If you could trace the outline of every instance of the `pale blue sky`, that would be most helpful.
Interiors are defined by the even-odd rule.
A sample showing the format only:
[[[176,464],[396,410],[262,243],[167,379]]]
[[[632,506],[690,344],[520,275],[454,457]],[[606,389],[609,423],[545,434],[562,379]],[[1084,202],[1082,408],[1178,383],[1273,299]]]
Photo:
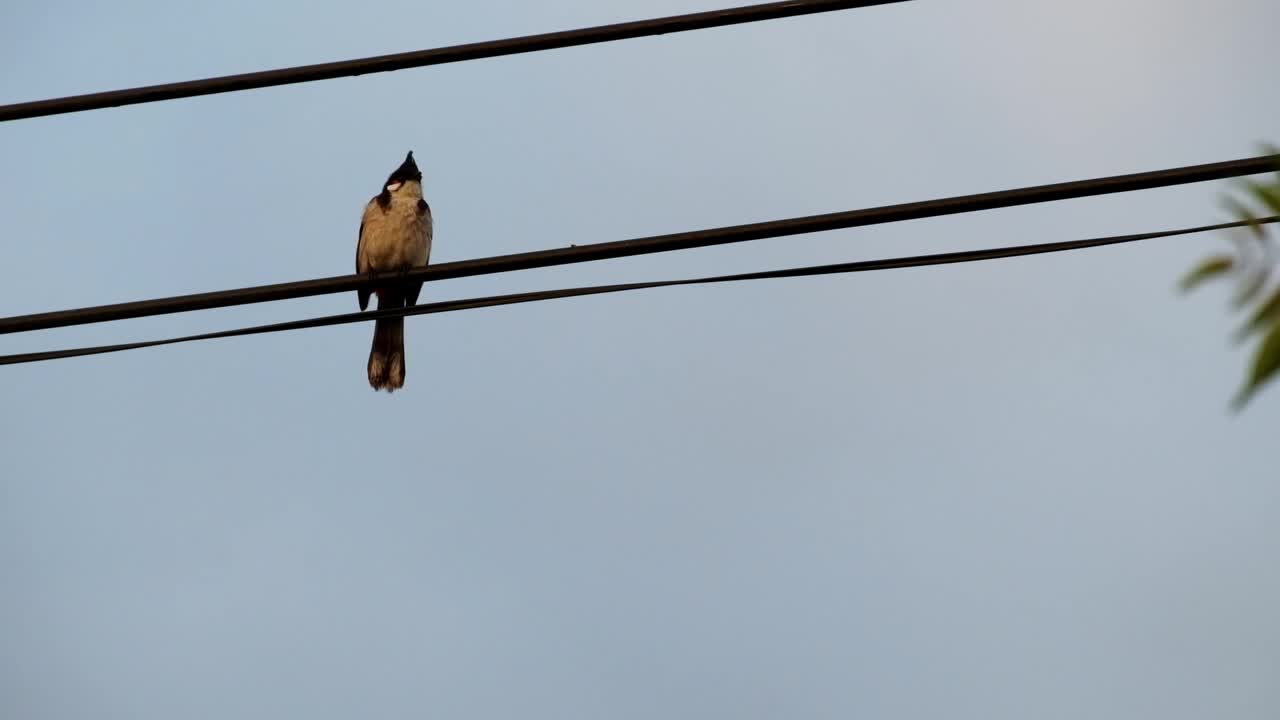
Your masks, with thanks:
[[[1176,298],[1174,278],[1223,239],[1204,237],[974,265],[637,293],[410,319],[407,389],[390,397],[369,390],[363,371],[371,329],[364,324],[1,369],[0,406],[0,713],[13,718],[711,718],[1274,718],[1280,710],[1280,485],[1276,474],[1280,387],[1237,418],[1224,412],[1248,356],[1229,347],[1225,290]],[[409,148],[415,150],[436,218],[437,262],[1242,157],[1279,133],[1274,53],[1280,6],[1269,0],[1137,0],[918,2],[751,26],[0,125],[3,315],[350,272],[361,206]],[[0,11],[0,103],[345,58],[725,6],[705,0],[474,0],[470,2],[86,3],[9,0]],[[692,275],[1123,233],[1219,221],[1219,183],[439,284],[423,289],[427,300],[573,284]],[[142,338],[355,309],[355,294],[0,338],[0,353]]]

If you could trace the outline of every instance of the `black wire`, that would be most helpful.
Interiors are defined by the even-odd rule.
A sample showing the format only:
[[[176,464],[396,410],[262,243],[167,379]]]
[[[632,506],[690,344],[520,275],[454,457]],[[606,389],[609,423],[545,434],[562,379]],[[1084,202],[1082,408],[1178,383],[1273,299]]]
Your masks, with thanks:
[[[655,288],[802,277],[951,264],[1060,252],[1242,227],[1255,223],[1274,223],[1280,221],[1280,215],[1249,221],[1240,221],[1163,231],[1069,241],[814,266],[688,279],[629,283],[548,290],[437,302],[413,307],[351,313],[157,340],[0,356],[0,365],[19,364],[108,353],[198,341],[279,332],[369,321],[392,317],[419,315]]]
[[[0,106],[0,122],[99,109],[331,79],[607,42],[895,3],[906,0],[790,0],[572,30],[341,61],[80,95]]]
[[[695,231],[430,265],[393,277],[416,281],[433,281],[712,246],[755,240],[880,224],[1198,182],[1269,172],[1280,165],[1280,154],[1217,163],[971,195]],[[0,318],[0,334],[4,334],[346,292],[375,285],[368,275],[348,275],[326,278]]]

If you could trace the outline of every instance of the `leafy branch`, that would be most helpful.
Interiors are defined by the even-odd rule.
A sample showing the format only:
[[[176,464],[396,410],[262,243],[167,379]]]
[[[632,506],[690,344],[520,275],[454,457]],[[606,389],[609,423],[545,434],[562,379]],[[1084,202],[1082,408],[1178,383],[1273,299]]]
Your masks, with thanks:
[[[1222,278],[1233,278],[1237,287],[1232,304],[1236,311],[1248,311],[1247,320],[1233,335],[1235,342],[1242,343],[1260,336],[1245,382],[1232,401],[1233,410],[1240,411],[1264,385],[1280,374],[1280,285],[1273,282],[1280,257],[1268,227],[1280,218],[1280,166],[1274,178],[1266,183],[1248,179],[1240,182],[1236,194],[1223,198],[1223,204],[1237,219],[1248,223],[1246,228],[1231,233],[1229,237],[1234,246],[1234,253],[1212,255],[1201,261],[1184,276],[1180,284],[1182,292],[1188,292],[1211,280]],[[1280,152],[1277,148],[1268,146],[1264,149],[1271,154]]]

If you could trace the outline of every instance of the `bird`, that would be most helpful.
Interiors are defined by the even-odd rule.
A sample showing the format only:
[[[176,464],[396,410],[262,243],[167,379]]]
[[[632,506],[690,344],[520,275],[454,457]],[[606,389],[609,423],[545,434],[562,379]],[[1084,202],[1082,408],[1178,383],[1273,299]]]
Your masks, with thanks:
[[[422,175],[410,150],[401,165],[389,175],[382,188],[365,206],[360,224],[356,254],[356,270],[358,274],[368,274],[375,279],[382,273],[400,273],[428,264],[432,244],[433,221],[430,207],[423,195]],[[404,324],[403,317],[376,319],[367,368],[368,382],[375,391],[384,390],[391,392],[405,385]],[[422,282],[391,282],[358,289],[359,307],[366,311],[371,294],[377,294],[379,310],[413,307],[417,302]]]

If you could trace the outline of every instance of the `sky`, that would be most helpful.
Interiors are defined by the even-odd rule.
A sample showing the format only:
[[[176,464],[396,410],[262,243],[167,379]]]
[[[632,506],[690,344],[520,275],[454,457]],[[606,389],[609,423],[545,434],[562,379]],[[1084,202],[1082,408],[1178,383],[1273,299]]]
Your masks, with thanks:
[[[405,389],[374,394],[364,377],[371,327],[361,324],[2,368],[0,375],[0,715],[33,720],[415,717],[498,718],[1274,718],[1280,710],[1280,486],[1276,474],[1280,387],[1263,393],[1243,415],[1226,412],[1249,356],[1231,345],[1227,288],[1179,297],[1175,279],[1225,239],[1210,235],[988,263],[630,293],[409,319]],[[7,315],[350,273],[361,207],[412,148],[435,216],[434,262],[449,261],[1247,157],[1280,135],[1274,52],[1280,6],[1268,0],[1083,0],[1071,3],[917,1],[878,8],[0,125],[0,314]],[[395,52],[722,7],[707,0],[474,0],[470,2],[80,3],[10,0],[0,10],[0,103]],[[426,285],[423,301],[593,283],[682,277],[1147,231],[1222,221],[1225,183],[1213,183]],[[356,310],[353,293],[0,338],[0,354],[157,337]]]

